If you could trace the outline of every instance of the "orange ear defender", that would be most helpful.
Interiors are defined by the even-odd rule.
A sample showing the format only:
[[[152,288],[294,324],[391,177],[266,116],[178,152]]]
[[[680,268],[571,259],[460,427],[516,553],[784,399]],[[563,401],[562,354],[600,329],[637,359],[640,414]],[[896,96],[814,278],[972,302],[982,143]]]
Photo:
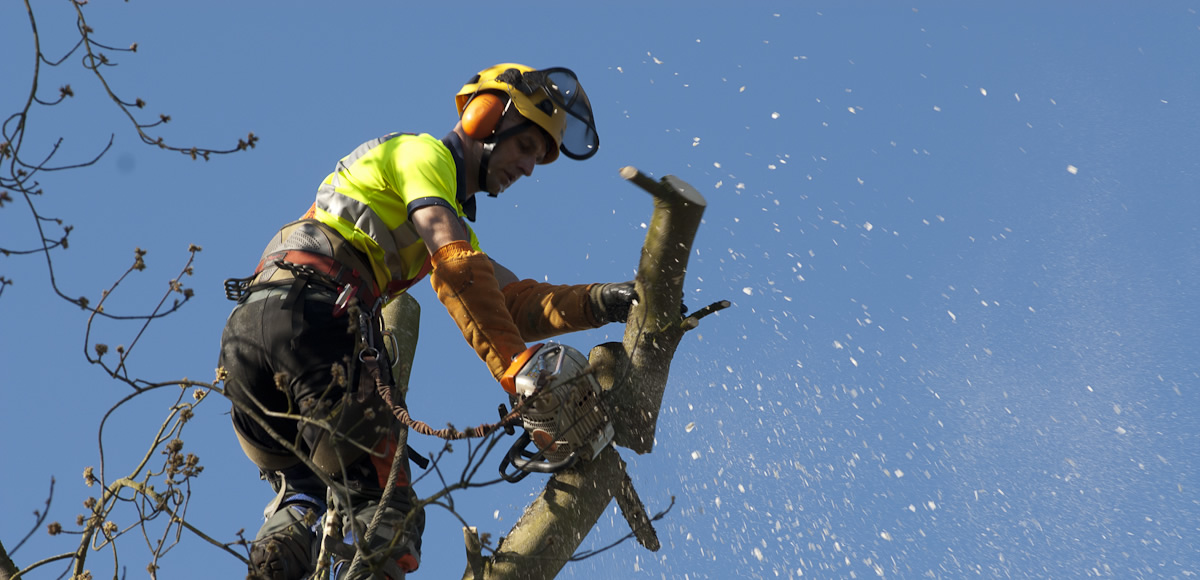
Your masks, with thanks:
[[[464,131],[468,136],[474,139],[485,139],[493,134],[505,110],[506,104],[502,98],[492,93],[482,93],[473,97],[464,109],[461,120]]]

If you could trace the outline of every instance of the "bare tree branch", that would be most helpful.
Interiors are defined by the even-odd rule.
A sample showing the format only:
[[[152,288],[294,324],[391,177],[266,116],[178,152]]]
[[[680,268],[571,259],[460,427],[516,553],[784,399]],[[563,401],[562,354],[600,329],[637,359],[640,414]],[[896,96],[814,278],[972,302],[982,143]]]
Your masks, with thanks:
[[[23,197],[39,237],[36,248],[28,249],[7,248],[7,242],[0,241],[0,254],[8,257],[42,253],[49,271],[51,288],[59,297],[100,317],[149,320],[167,315],[179,308],[186,299],[165,310],[157,307],[152,314],[116,316],[91,305],[87,298],[71,296],[61,288],[53,260],[53,250],[67,250],[73,225],[63,225],[63,220],[41,214],[34,199],[46,193],[36,178],[39,173],[77,169],[94,165],[109,151],[113,143],[112,133],[101,151],[83,162],[51,165],[51,161],[62,151],[63,139],[57,139],[48,152],[37,161],[26,160],[25,143],[30,130],[30,114],[34,107],[55,107],[74,96],[74,91],[69,84],[59,88],[57,98],[47,100],[38,96],[43,73],[42,66],[57,67],[67,62],[71,56],[82,52],[81,65],[100,84],[109,100],[124,114],[142,142],[160,148],[207,160],[213,155],[224,155],[254,148],[259,138],[251,133],[232,147],[219,149],[171,145],[162,136],[149,134],[146,130],[164,124],[170,120],[169,115],[158,115],[156,121],[148,122],[138,118],[146,103],[140,97],[131,101],[119,96],[104,74],[104,69],[115,64],[103,51],[115,53],[136,53],[136,42],[127,48],[116,48],[93,39],[94,30],[87,22],[84,12],[85,2],[73,2],[79,39],[61,58],[51,59],[44,52],[32,3],[26,0],[25,6],[32,33],[34,63],[29,92],[21,109],[8,116],[0,128],[0,207],[13,199],[9,191]],[[0,294],[13,281],[0,276]],[[61,235],[47,232],[47,224],[61,229]]]
[[[128,348],[136,346],[152,322],[177,311],[192,295],[180,282],[184,275],[191,275],[191,264],[198,247],[189,248],[189,258],[180,275],[169,282],[163,297],[144,314],[116,315],[104,311],[104,301],[132,272],[146,268],[139,249],[133,265],[94,305],[85,297],[71,297],[62,290],[53,252],[67,250],[73,227],[57,217],[42,214],[37,202],[50,193],[38,179],[52,172],[70,171],[94,165],[111,149],[115,135],[110,132],[99,151],[79,162],[57,162],[64,153],[65,139],[57,138],[46,152],[30,151],[37,129],[30,120],[34,109],[61,106],[76,94],[69,83],[58,88],[53,98],[42,93],[43,67],[59,67],[79,56],[83,69],[98,81],[113,104],[123,111],[142,142],[198,158],[209,159],[211,155],[232,153],[254,147],[258,138],[252,133],[227,150],[169,145],[163,137],[147,134],[146,129],[162,125],[171,119],[164,114],[147,121],[140,119],[143,100],[120,98],[105,76],[104,69],[116,64],[106,53],[136,53],[136,43],[122,49],[98,42],[84,15],[84,1],[73,2],[77,39],[60,57],[47,56],[33,2],[24,2],[31,33],[33,68],[23,105],[0,124],[0,211],[20,195],[38,238],[27,243],[0,236],[0,255],[10,257],[41,254],[46,263],[52,291],[65,301],[91,312],[85,336],[85,358],[103,367],[109,375],[133,386],[136,391],[112,405],[98,431],[101,474],[98,478],[91,467],[84,471],[86,485],[101,484],[101,493],[86,503],[90,516],[79,516],[71,530],[54,521],[47,527],[51,535],[79,535],[81,541],[74,551],[43,558],[20,570],[0,543],[0,578],[16,578],[52,563],[68,560],[74,573],[83,575],[89,548],[111,550],[115,577],[121,571],[116,541],[135,528],[141,533],[151,552],[150,576],[155,577],[158,559],[181,541],[183,529],[238,555],[185,520],[191,495],[191,479],[203,471],[196,456],[183,451],[182,430],[212,385],[182,380],[156,384],[137,377],[127,365],[129,350],[117,346],[119,361],[112,367],[100,361],[108,347],[97,343],[95,360],[86,351],[96,317],[119,321],[142,321]],[[103,426],[111,415],[134,397],[168,386],[182,387],[142,460],[125,476],[105,484]],[[13,280],[0,275],[0,297]],[[196,401],[183,402],[184,394],[195,387]],[[156,453],[161,454],[163,463],[156,467],[149,466]],[[46,513],[38,514],[38,529],[49,513],[48,499]],[[168,305],[171,294],[183,295]]]

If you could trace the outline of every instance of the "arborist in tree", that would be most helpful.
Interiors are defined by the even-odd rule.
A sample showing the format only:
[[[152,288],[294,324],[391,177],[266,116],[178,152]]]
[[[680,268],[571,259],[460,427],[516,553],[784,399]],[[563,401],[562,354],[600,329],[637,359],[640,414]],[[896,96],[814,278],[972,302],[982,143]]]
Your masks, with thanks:
[[[418,568],[424,515],[419,513],[416,529],[398,530],[414,503],[406,463],[387,505],[379,505],[393,460],[401,427],[391,411],[402,400],[384,401],[372,381],[371,363],[382,365],[384,380],[391,381],[379,318],[381,306],[428,275],[439,300],[497,381],[526,347],[526,342],[625,320],[635,295],[632,282],[559,286],[519,278],[486,255],[468,223],[476,220],[476,193],[498,195],[522,177],[564,155],[581,161],[597,153],[598,138],[590,104],[573,71],[563,68],[537,70],[519,64],[501,64],[479,72],[455,95],[460,121],[442,140],[426,134],[393,133],[364,143],[340,161],[318,188],[314,205],[301,220],[284,226],[270,241],[252,278],[227,281],[227,291],[238,301],[225,326],[220,354],[227,394],[234,401],[233,424],[242,448],[277,492],[250,550],[251,577],[298,580],[313,572],[318,549],[313,526],[326,510],[327,485],[278,439],[288,442],[337,485],[335,497],[349,496],[352,506],[337,505],[348,544],[354,541],[353,530],[365,530],[377,510],[385,511],[370,547],[375,559],[360,569],[378,569],[394,580]],[[342,562],[337,578],[345,578],[350,562]]]

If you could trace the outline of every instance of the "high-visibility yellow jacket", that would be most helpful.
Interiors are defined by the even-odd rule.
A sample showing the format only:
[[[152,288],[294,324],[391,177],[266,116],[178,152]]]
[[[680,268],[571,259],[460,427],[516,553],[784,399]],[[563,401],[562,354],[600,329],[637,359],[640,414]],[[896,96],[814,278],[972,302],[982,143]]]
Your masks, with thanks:
[[[456,170],[461,162],[461,143],[453,133],[443,141],[426,134],[391,134],[365,143],[343,158],[319,187],[315,204],[306,217],[314,218],[333,229],[368,258],[376,284],[385,298],[399,294],[434,270],[433,258],[408,217],[419,208],[437,204],[454,211],[468,233],[470,249],[462,241],[449,244],[439,250],[440,264],[432,279],[434,289],[469,343],[498,380],[514,357],[525,349],[524,342],[600,326],[589,293],[593,285],[557,286],[526,279],[498,288],[490,260],[480,249],[477,237],[466,221],[474,219],[475,197],[459,193],[466,191],[465,176]]]
[[[427,275],[431,268],[429,251],[408,217],[416,210],[430,205],[440,205],[455,212],[468,232],[472,248],[481,252],[478,240],[466,221],[474,219],[474,198],[460,199],[460,193],[466,188],[459,180],[454,152],[446,143],[427,134],[393,133],[364,143],[338,162],[335,170],[320,184],[311,216],[334,229],[353,246],[368,257],[376,284],[384,295],[395,295],[405,290]]]

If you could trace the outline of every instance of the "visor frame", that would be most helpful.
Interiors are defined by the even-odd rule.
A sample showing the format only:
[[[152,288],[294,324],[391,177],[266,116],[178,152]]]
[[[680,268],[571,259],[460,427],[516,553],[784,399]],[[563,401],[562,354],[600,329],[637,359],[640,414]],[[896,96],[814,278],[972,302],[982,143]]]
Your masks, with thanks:
[[[584,160],[593,156],[598,150],[599,144],[598,133],[595,126],[594,114],[585,90],[572,70],[564,67],[555,67],[526,72],[522,76],[521,87],[513,87],[530,96],[540,89],[555,107],[562,110],[566,117],[566,121],[559,150],[571,159]],[[568,78],[572,86],[565,92],[559,88],[566,85]],[[583,152],[577,152],[575,145]],[[577,135],[573,138],[569,137],[573,134]]]

